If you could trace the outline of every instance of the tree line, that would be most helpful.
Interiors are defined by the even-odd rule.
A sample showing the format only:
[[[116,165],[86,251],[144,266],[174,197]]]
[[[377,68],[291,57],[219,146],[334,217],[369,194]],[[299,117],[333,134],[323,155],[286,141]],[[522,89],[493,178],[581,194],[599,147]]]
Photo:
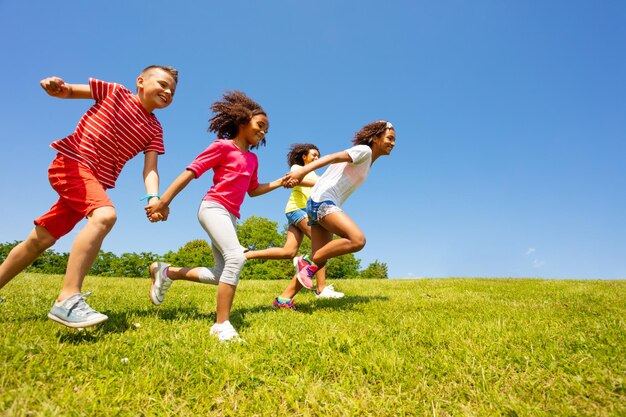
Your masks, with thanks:
[[[169,251],[163,255],[158,255],[151,252],[113,254],[112,252],[100,252],[89,273],[91,275],[109,277],[149,277],[149,265],[157,259],[177,266],[212,266],[214,261],[210,245],[204,240],[192,240],[176,251]],[[286,238],[286,226],[282,232],[277,231],[278,223],[262,217],[252,216],[237,225],[237,232],[242,245],[252,250],[273,247],[282,247]],[[371,263],[365,268],[361,270],[361,262],[353,253],[329,260],[327,266],[327,279],[340,279],[365,278],[384,279],[388,278],[388,269],[386,264],[377,260]],[[289,279],[295,274],[291,260],[249,260],[242,271],[241,278],[259,280]],[[51,248],[42,254],[26,271],[31,272],[51,274],[64,274],[69,253],[58,253]],[[16,241],[12,243],[0,243],[0,263],[4,260],[11,249],[20,242]],[[311,248],[309,239],[304,238],[299,253],[309,253]]]

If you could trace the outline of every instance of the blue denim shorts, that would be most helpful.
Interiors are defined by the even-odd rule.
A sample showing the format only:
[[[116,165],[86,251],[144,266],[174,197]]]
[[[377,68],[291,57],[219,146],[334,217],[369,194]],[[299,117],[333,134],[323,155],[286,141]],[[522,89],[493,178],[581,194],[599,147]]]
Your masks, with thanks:
[[[319,225],[319,220],[323,219],[325,216],[334,212],[339,212],[343,211],[340,207],[336,205],[333,201],[327,200],[318,203],[310,199],[307,201],[307,205],[308,225],[310,226]]]
[[[303,219],[307,217],[307,213],[306,213],[305,209],[298,209],[291,212],[285,214],[286,217],[288,221],[288,225],[296,225]]]

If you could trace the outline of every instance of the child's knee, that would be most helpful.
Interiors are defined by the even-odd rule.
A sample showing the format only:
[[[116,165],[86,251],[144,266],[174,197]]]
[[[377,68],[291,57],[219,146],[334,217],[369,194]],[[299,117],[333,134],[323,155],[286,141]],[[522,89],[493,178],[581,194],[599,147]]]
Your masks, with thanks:
[[[227,268],[232,270],[236,270],[240,272],[243,268],[243,267],[247,260],[245,256],[242,252],[234,252],[229,256],[225,257],[225,269]]]
[[[231,251],[228,253],[224,253],[224,267],[219,281],[235,286],[238,284],[239,278],[244,265],[246,261],[245,255],[240,251]]]
[[[57,240],[54,236],[48,232],[45,228],[40,226],[36,226],[33,232],[27,237],[26,241],[29,246],[35,250],[39,251],[43,251],[49,248],[55,244]]]
[[[109,230],[113,227],[117,220],[117,213],[113,207],[102,207],[92,211],[91,215],[89,218],[89,220]]]
[[[291,246],[286,246],[283,248],[283,252],[282,257],[283,255],[285,259],[290,259],[296,256],[299,248],[296,244]]]
[[[366,239],[364,235],[359,235],[361,236],[357,236],[352,239],[351,240],[355,251],[360,251],[364,247],[366,243]]]
[[[201,282],[205,284],[216,285],[219,283],[219,277],[221,273],[221,271],[212,271],[208,268],[205,267],[201,267],[199,273],[199,277],[198,277],[200,281]]]

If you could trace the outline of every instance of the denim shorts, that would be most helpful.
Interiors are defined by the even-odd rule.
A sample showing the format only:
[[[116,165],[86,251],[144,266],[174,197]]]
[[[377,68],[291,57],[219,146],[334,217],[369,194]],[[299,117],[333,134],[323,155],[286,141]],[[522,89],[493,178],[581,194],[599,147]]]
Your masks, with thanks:
[[[310,226],[319,225],[319,220],[323,219],[327,215],[336,212],[340,212],[344,211],[333,202],[334,201],[326,200],[318,203],[310,199],[307,201],[307,205],[308,225]]]
[[[296,210],[295,210],[285,214],[286,217],[288,221],[288,225],[292,225],[296,226],[301,220],[307,217],[307,213],[306,213],[305,209],[298,209]]]

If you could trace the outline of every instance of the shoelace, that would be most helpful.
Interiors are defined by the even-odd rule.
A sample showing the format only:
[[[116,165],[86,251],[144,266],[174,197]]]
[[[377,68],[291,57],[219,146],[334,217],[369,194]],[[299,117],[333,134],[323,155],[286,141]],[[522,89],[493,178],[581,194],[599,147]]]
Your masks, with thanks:
[[[69,305],[68,311],[71,312],[75,311],[76,313],[83,314],[88,314],[95,311],[85,302],[85,299],[92,295],[90,291],[81,295],[80,292],[77,297],[75,302],[70,306]]]

